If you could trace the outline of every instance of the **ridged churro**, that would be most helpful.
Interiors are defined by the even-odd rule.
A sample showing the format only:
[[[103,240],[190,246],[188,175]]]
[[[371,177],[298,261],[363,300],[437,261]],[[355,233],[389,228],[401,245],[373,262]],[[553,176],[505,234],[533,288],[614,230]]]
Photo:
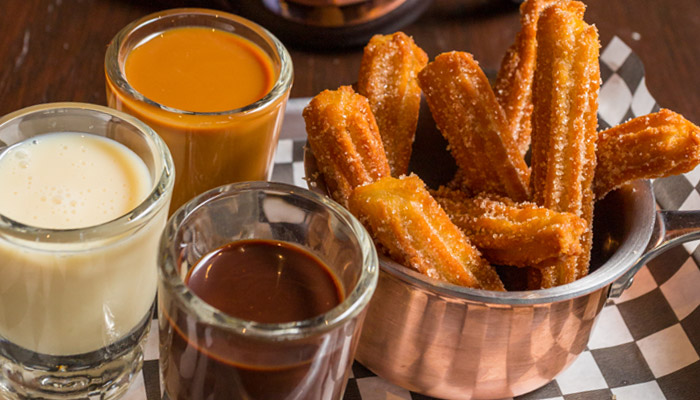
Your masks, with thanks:
[[[323,175],[332,197],[341,204],[346,205],[351,192],[357,186],[372,182],[384,176],[390,176],[390,171],[374,116],[365,97],[355,93],[351,87],[343,86],[334,91],[328,90],[322,92],[313,98],[303,112],[309,144],[314,155],[319,169]]]
[[[507,122],[521,154],[525,154],[530,146],[531,123],[530,118],[532,111],[531,91],[536,59],[536,33],[539,16],[544,9],[563,0],[525,0],[520,7],[520,16],[521,29],[516,36],[514,42],[506,52],[501,64],[494,87],[496,97],[505,112]]]
[[[635,118],[627,122],[600,132],[597,147],[597,164],[594,181],[594,190],[597,198],[602,198],[609,192],[628,182],[638,179],[653,179],[688,172],[700,164],[700,128],[689,121],[681,115],[666,109],[662,109],[655,113]]]
[[[532,150],[532,173],[531,180],[533,200],[537,204],[561,212],[570,212],[584,219],[588,228],[581,238],[582,254],[575,256],[563,257],[554,264],[540,267],[540,287],[545,288],[569,283],[587,274],[592,242],[592,220],[594,199],[592,184],[596,160],[595,156],[598,96],[600,77],[598,58],[599,44],[597,30],[583,21],[584,4],[574,1],[563,4],[555,4],[545,10],[540,17],[537,32],[537,64],[533,83]]]
[[[365,49],[356,93],[348,86],[318,94],[304,111],[309,145],[332,196],[365,223],[379,249],[399,263],[431,277],[459,285],[490,290],[532,290],[571,283],[587,274],[591,255],[594,200],[633,179],[662,177],[687,172],[700,164],[700,129],[678,114],[664,109],[597,133],[598,92],[600,88],[599,45],[597,29],[584,22],[585,4],[575,0],[525,0],[521,7],[521,30],[504,58],[494,90],[470,53],[445,52],[426,65],[425,53],[404,33],[374,37]],[[458,166],[454,178],[444,187],[429,191],[417,175],[406,176],[416,124],[421,89],[425,95],[431,114]],[[530,134],[531,168],[523,160]]]
[[[419,114],[421,91],[416,80],[416,75],[427,63],[428,59],[426,53],[414,43],[412,38],[401,32],[388,35],[374,35],[364,49],[357,85],[357,91],[368,99],[376,120],[392,173],[396,177],[407,173]]]
[[[391,257],[399,263],[413,268],[429,277],[468,287],[503,291],[504,287],[495,270],[481,256],[478,250],[471,245],[468,239],[460,229],[452,223],[447,215],[428,192],[418,176],[412,175],[400,178],[386,177],[373,183],[358,187],[353,192],[349,200],[349,208],[365,225],[379,244],[388,250]]]
[[[503,110],[498,103],[486,77],[471,54],[463,52],[450,52],[439,55],[419,73],[418,79],[436,124],[449,143],[449,147],[464,179],[464,186],[476,193],[482,192],[505,195],[517,201],[523,201],[529,199],[529,170],[508,128]]]
[[[524,267],[534,265],[566,255],[577,255],[581,250],[579,239],[588,226],[585,221],[570,213],[561,213],[530,203],[515,203],[508,199],[489,198],[484,196],[470,197],[465,193],[460,191],[442,187],[431,193],[453,222],[464,231],[474,246],[481,251],[485,258],[492,264]]]

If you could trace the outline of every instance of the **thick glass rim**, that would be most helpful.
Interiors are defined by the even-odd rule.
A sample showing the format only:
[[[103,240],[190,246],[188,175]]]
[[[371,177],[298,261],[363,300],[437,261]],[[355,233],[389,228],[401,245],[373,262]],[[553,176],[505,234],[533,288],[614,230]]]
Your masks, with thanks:
[[[343,207],[328,198],[299,187],[283,183],[254,181],[224,185],[201,194],[182,206],[172,215],[161,237],[159,255],[159,267],[160,281],[175,302],[201,322],[239,335],[266,340],[292,340],[320,334],[331,330],[360,314],[367,306],[376,288],[379,272],[379,263],[376,250],[369,234],[358,220]],[[340,304],[323,314],[306,320],[283,323],[263,323],[236,318],[220,311],[202,300],[186,286],[178,273],[178,249],[174,240],[182,225],[192,213],[202,206],[215,200],[250,191],[274,193],[296,196],[324,207],[348,227],[356,237],[360,248],[363,265],[356,285]]]
[[[293,66],[291,57],[283,44],[271,32],[259,25],[245,18],[226,12],[202,8],[177,8],[153,13],[132,22],[124,27],[117,33],[108,46],[105,56],[105,69],[108,79],[120,90],[134,100],[142,102],[173,114],[203,116],[223,116],[235,114],[251,113],[268,107],[287,93],[291,87],[293,79]],[[225,111],[209,112],[201,112],[182,110],[161,104],[146,97],[131,86],[125,76],[119,61],[119,56],[123,45],[130,36],[143,28],[166,18],[183,18],[189,16],[209,17],[218,22],[225,21],[244,26],[254,32],[267,42],[279,58],[280,68],[276,81],[271,90],[258,101],[242,107]],[[184,26],[205,26],[203,25],[181,25]]]
[[[161,170],[157,171],[149,195],[138,205],[134,209],[115,219],[96,225],[81,228],[61,229],[42,228],[22,223],[4,215],[0,211],[0,233],[9,237],[30,241],[38,241],[42,243],[78,243],[118,235],[126,232],[142,224],[144,220],[151,217],[164,206],[173,187],[175,175],[173,160],[165,143],[151,128],[139,120],[125,113],[106,107],[87,103],[69,102],[58,102],[32,106],[24,108],[6,115],[0,119],[0,130],[18,119],[29,115],[53,113],[57,115],[73,111],[81,111],[118,119],[132,125],[145,138],[149,148],[156,158],[162,161]]]

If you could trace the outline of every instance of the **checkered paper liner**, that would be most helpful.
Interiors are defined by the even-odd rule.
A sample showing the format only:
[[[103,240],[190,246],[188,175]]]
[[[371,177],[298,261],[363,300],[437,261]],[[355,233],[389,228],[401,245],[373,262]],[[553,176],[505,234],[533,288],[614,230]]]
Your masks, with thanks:
[[[594,399],[637,400],[650,399],[697,399],[700,394],[700,291],[699,249],[696,241],[675,247],[649,263],[638,272],[632,285],[620,298],[609,300],[599,316],[586,350],[551,383],[529,394],[518,396],[513,400]],[[601,53],[601,72],[603,83],[600,94],[599,123],[601,129],[616,125],[631,118],[657,111],[659,107],[646,88],[642,63],[626,44],[615,36]],[[272,180],[289,183],[305,188],[303,154],[306,137],[301,111],[310,99],[300,98],[289,100],[277,150]],[[432,398],[411,392],[387,382],[355,361],[343,400],[427,400]],[[657,180],[652,185],[660,207],[664,209],[700,210],[700,168],[684,175]],[[161,400],[161,388],[159,383],[157,321],[153,321],[146,347],[143,371],[125,397],[129,400]]]

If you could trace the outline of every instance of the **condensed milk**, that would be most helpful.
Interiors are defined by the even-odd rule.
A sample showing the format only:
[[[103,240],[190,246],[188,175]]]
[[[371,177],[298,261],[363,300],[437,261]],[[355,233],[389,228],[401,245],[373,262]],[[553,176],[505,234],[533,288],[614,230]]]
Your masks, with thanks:
[[[119,217],[136,207],[150,193],[151,181],[147,167],[137,155],[120,143],[95,135],[65,132],[45,135],[27,140],[10,148],[0,156],[0,181],[8,190],[0,191],[0,213],[23,224],[53,229],[63,229],[80,228],[100,224]]]
[[[160,235],[165,224],[174,181],[172,159],[164,142],[146,125],[130,116],[105,107],[79,103],[55,103],[23,109],[0,119],[0,278],[0,399],[39,398],[66,399],[90,398],[113,399],[123,394],[141,369],[144,342],[150,326],[157,284],[156,260]]]
[[[58,256],[50,246],[33,250],[0,241],[0,277],[0,335],[26,349],[53,355],[81,354],[98,349],[127,333],[147,312],[155,296],[155,268],[143,268],[144,259],[155,259],[159,230],[147,229],[135,236],[97,251],[91,250],[89,245]],[[67,133],[53,133],[31,138],[12,147],[0,155],[0,181],[7,190],[0,191],[0,214],[23,224],[50,229],[72,229],[100,225],[128,213],[147,197],[152,184],[146,164],[129,149],[115,141],[91,134]]]

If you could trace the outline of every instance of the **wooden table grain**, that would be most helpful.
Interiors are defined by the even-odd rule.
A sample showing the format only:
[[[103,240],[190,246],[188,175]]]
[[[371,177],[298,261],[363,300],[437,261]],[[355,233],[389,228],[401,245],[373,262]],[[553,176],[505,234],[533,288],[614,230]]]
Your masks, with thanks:
[[[201,6],[235,11],[237,2],[255,0],[182,0],[164,1],[116,0],[4,0],[0,18],[0,115],[34,104],[59,101],[77,101],[105,104],[103,61],[106,46],[119,29],[133,20],[154,11],[179,6]],[[660,105],[682,113],[696,123],[700,123],[700,75],[696,72],[700,61],[700,3],[695,0],[645,0],[623,1],[589,0],[586,20],[597,25],[603,45],[616,35],[627,43],[645,63],[648,89]],[[434,0],[426,12],[413,23],[403,28],[432,57],[444,51],[462,50],[472,52],[486,71],[497,71],[502,56],[518,29],[517,3],[506,0]],[[295,67],[295,79],[291,96],[296,97],[313,96],[319,91],[355,81],[361,57],[361,48],[340,48],[335,50],[317,51],[290,46],[290,51]]]

